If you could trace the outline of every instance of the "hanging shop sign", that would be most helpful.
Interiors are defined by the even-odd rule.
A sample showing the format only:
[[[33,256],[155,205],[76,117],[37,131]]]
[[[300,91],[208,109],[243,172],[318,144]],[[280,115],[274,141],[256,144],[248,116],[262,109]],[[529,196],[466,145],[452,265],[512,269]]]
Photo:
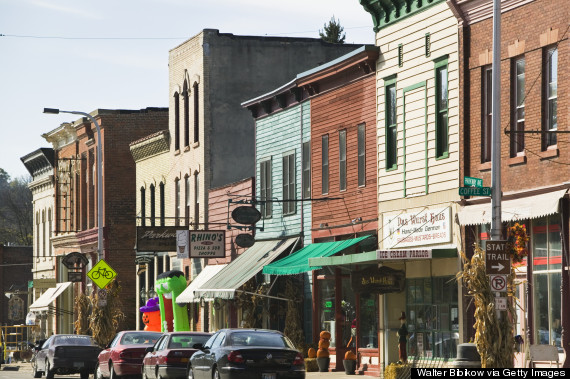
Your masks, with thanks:
[[[418,212],[399,213],[383,214],[383,227],[384,247],[392,249],[399,249],[407,247],[420,246],[435,244],[447,243],[451,242],[451,226],[452,224],[450,207],[423,210]]]
[[[189,249],[191,258],[225,258],[225,230],[220,230],[211,231],[205,230],[192,230],[189,234]]]
[[[405,287],[405,272],[401,270],[396,270],[385,266],[379,267],[381,268],[373,267],[351,273],[351,282],[353,291],[357,292],[374,293],[382,294],[386,293],[399,292],[403,291]]]
[[[148,254],[148,252],[171,252],[176,251],[176,230],[181,227],[171,226],[167,226],[149,227],[137,226],[137,235],[136,250],[142,254]]]
[[[190,230],[176,230],[176,248],[177,258],[180,259],[189,258],[189,248]]]

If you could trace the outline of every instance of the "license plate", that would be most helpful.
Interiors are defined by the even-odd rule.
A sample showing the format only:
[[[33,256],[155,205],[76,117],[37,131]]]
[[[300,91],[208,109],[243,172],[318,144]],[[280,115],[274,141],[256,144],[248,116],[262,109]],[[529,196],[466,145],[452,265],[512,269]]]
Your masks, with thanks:
[[[75,362],[74,361],[73,366],[79,368],[84,367],[84,362]]]
[[[276,379],[276,373],[262,373],[262,379]]]
[[[180,361],[183,362],[188,362],[189,360],[189,358],[181,358]]]

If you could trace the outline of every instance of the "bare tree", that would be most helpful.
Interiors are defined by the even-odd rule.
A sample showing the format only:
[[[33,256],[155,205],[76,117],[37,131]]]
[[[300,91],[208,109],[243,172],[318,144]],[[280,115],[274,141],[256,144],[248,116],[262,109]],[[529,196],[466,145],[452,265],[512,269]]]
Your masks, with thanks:
[[[27,246],[32,246],[33,242],[33,207],[31,190],[27,187],[32,179],[23,177],[10,180],[10,176],[4,170],[0,168],[0,243]]]

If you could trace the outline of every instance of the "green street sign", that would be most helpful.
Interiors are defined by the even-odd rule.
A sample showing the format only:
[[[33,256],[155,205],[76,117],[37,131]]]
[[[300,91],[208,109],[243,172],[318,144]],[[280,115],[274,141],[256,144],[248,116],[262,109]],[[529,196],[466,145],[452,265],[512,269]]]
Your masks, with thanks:
[[[87,274],[87,275],[100,289],[104,289],[117,275],[117,274],[104,260],[100,260]]]
[[[462,196],[491,196],[491,187],[459,187],[459,195]]]
[[[464,184],[465,186],[481,188],[483,187],[483,179],[465,176],[464,179]]]

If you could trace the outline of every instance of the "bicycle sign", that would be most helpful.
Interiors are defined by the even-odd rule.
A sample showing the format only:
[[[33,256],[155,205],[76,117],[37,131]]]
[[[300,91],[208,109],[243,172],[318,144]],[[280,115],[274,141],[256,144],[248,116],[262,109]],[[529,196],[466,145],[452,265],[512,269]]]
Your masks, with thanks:
[[[117,274],[104,260],[100,260],[87,274],[87,275],[100,289],[104,289],[107,285],[113,278],[117,276]]]

